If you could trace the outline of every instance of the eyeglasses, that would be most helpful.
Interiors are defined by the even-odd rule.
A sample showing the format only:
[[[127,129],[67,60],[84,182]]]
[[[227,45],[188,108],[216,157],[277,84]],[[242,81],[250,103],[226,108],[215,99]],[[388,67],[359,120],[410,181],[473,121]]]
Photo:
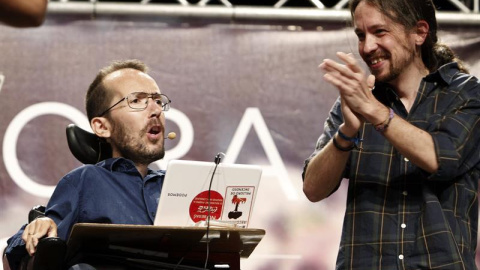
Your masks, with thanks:
[[[100,114],[99,117],[101,117],[113,108],[124,100],[126,100],[129,107],[135,110],[139,110],[140,111],[146,109],[148,105],[149,98],[151,98],[156,104],[161,106],[163,111],[169,111],[171,101],[166,95],[157,93],[133,92],[120,100]]]

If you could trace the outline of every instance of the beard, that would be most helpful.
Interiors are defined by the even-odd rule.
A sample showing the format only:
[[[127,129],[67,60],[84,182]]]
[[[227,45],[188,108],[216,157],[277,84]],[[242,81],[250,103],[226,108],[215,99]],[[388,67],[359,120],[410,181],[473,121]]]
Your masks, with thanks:
[[[415,49],[399,42],[401,44],[403,51],[406,55],[406,57],[402,58],[392,56],[392,54],[387,54],[390,61],[390,65],[389,70],[386,71],[386,74],[382,74],[377,70],[372,70],[370,67],[370,72],[374,75],[376,80],[387,83],[396,80],[400,75],[410,64],[414,62],[415,56]]]
[[[120,156],[130,160],[137,164],[147,165],[164,157],[165,153],[163,141],[158,143],[162,144],[158,147],[148,147],[149,145],[144,143],[140,138],[144,137],[147,132],[146,127],[138,132],[137,136],[126,127],[122,122],[116,123],[112,122],[112,136],[110,139],[110,143],[116,148],[120,155]]]

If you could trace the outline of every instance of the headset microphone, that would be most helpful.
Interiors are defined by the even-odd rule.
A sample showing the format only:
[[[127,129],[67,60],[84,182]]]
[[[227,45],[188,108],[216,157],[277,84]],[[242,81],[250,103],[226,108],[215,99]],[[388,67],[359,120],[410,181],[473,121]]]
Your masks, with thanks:
[[[176,133],[174,132],[169,132],[166,138],[163,139],[167,139],[167,138],[171,140],[172,140],[176,138]]]

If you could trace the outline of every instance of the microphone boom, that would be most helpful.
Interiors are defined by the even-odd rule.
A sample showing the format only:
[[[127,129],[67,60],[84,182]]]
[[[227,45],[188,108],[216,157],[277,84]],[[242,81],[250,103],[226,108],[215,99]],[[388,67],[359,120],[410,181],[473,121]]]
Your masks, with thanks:
[[[172,140],[176,138],[176,133],[174,132],[169,132],[166,138],[163,139],[167,139],[167,138],[171,140]]]

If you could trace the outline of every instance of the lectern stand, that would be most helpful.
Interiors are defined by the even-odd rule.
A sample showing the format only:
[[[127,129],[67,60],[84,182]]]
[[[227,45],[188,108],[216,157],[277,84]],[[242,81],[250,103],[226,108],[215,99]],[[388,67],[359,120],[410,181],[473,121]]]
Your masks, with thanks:
[[[112,263],[125,266],[126,269],[204,269],[205,263],[208,269],[225,269],[240,270],[240,258],[248,258],[265,234],[265,230],[257,229],[229,228],[210,228],[207,235],[207,227],[163,227],[147,225],[126,225],[81,223],[74,225],[69,239],[66,259],[67,265],[81,261],[93,264],[107,264]]]

